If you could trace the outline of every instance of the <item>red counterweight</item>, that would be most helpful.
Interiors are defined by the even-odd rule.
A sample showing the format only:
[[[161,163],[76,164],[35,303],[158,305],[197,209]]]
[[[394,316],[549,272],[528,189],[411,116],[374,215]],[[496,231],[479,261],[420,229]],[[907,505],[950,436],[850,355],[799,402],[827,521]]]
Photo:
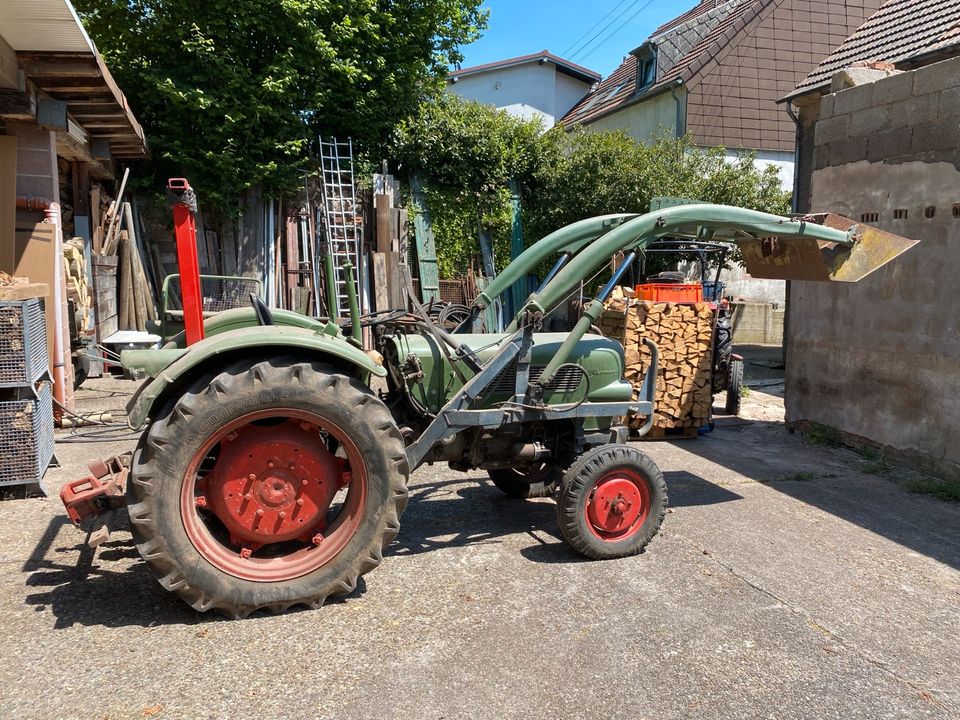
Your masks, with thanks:
[[[170,178],[168,182],[168,190],[172,195],[172,204],[183,310],[183,318],[187,344],[191,345],[204,338],[201,285],[200,284],[195,215],[197,209],[196,196],[188,181],[184,178]]]

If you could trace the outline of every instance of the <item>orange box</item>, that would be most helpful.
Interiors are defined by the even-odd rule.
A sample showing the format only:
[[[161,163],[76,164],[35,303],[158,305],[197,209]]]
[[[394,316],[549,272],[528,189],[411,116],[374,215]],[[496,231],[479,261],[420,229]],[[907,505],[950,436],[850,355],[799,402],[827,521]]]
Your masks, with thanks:
[[[638,299],[659,302],[699,303],[703,301],[703,289],[700,283],[679,284],[665,283],[648,283],[635,286],[635,292]]]

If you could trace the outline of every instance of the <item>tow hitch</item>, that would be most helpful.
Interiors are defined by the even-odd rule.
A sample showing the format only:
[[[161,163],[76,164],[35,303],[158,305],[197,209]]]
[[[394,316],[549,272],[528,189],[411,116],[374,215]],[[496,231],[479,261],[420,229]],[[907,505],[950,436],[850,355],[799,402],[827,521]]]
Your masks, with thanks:
[[[74,524],[79,527],[108,513],[111,517],[114,510],[127,506],[125,490],[132,453],[126,453],[121,455],[89,463],[90,474],[81,479],[67,483],[61,490],[60,496],[69,517]],[[106,522],[101,523],[98,528],[95,522],[90,524],[89,547],[97,547],[109,537],[109,516]]]

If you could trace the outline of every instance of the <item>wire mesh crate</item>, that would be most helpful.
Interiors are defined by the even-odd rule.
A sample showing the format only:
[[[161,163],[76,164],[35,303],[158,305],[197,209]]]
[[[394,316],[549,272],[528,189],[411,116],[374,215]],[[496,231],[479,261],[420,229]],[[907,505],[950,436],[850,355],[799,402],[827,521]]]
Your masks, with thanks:
[[[20,394],[19,398],[0,401],[0,487],[29,484],[39,484],[54,455],[54,427],[51,382],[41,382],[35,391],[31,388],[25,388],[19,391],[9,391],[9,394]]]
[[[19,301],[0,301],[0,387],[6,388],[22,386],[32,386],[48,372],[49,361],[43,301],[38,298]]]

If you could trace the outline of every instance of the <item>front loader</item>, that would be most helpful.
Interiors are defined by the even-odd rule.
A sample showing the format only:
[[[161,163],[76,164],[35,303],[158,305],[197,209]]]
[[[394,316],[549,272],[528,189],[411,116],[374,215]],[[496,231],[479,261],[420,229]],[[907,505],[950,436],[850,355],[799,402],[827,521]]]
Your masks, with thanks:
[[[359,577],[380,564],[383,548],[399,533],[409,474],[423,463],[446,462],[455,470],[484,469],[501,491],[518,498],[556,493],[560,534],[574,550],[594,560],[638,554],[656,534],[666,511],[667,493],[662,474],[653,461],[629,443],[622,419],[633,414],[653,419],[657,348],[650,342],[653,362],[635,401],[633,388],[624,378],[623,348],[615,341],[589,332],[613,287],[648,242],[665,236],[737,241],[753,276],[855,281],[908,249],[914,242],[830,215],[787,218],[731,207],[699,204],[668,208],[643,215],[621,214],[588,219],[558,230],[527,249],[479,295],[472,309],[473,317],[544,260],[559,256],[541,287],[530,295],[504,334],[449,333],[436,325],[411,294],[414,308],[360,317],[354,301],[349,332],[334,323],[267,308],[255,297],[252,306],[197,320],[160,350],[125,352],[122,363],[149,375],[128,407],[130,426],[144,431],[132,456],[91,465],[91,476],[66,485],[61,495],[73,521],[95,529],[94,543],[105,536],[104,518],[125,507],[136,545],[160,583],[198,610],[242,617],[263,607],[278,612],[296,604],[318,607],[329,597],[353,592]],[[544,319],[615,255],[623,257],[618,269],[590,303],[571,333],[540,333]],[[361,324],[372,327],[378,350],[363,352],[357,339]]]

